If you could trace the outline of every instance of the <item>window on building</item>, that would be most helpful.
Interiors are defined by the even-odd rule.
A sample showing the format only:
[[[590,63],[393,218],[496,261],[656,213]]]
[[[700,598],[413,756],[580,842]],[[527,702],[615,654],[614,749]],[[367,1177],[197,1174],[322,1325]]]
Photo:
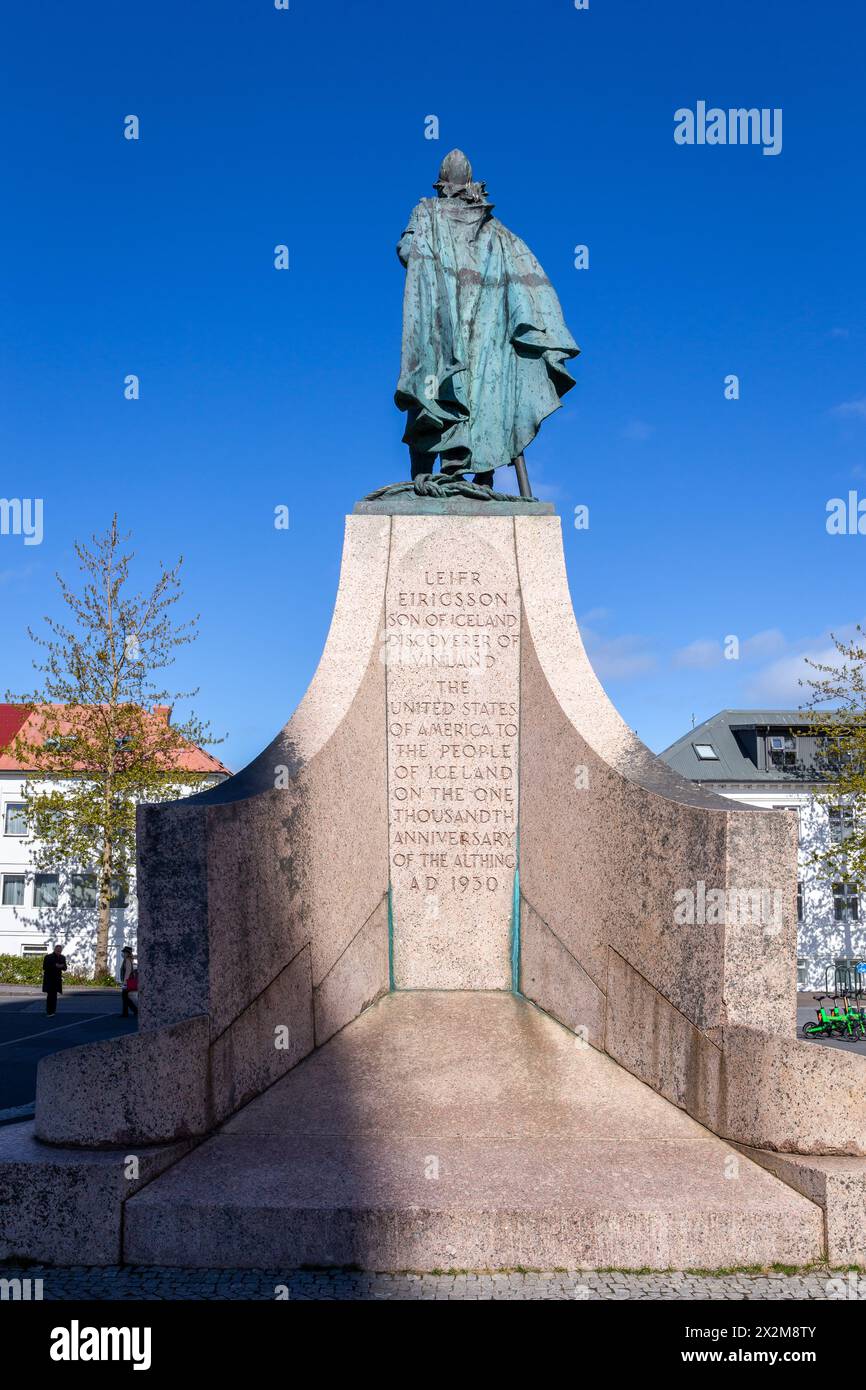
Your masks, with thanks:
[[[4,874],[2,881],[2,906],[24,906],[25,878],[24,874]]]
[[[798,881],[797,886],[797,918],[798,922],[803,922],[803,885],[801,881]]]
[[[773,734],[767,736],[767,762],[769,767],[782,768],[796,766],[797,756],[797,749],[796,738],[789,734]]]
[[[59,883],[59,878],[57,874],[49,873],[39,873],[35,875],[34,888],[34,907],[54,908],[58,905]]]
[[[47,953],[48,946],[47,942],[38,943],[34,942],[22,943],[21,951],[22,957],[27,957],[42,956]]]
[[[128,905],[128,894],[127,889],[119,879],[113,878],[112,881],[110,905],[115,908],[126,908]]]
[[[829,808],[830,839],[833,844],[840,844],[847,840],[854,830],[854,811],[852,807],[841,806]]]
[[[842,741],[843,735],[839,739],[831,738],[824,734],[818,733],[815,739],[816,764],[824,770],[838,770],[850,760],[851,754]]]
[[[72,906],[82,908],[93,908],[97,906],[97,876],[93,874],[77,874],[72,876],[70,897]]]
[[[834,905],[834,916],[836,921],[851,920],[859,920],[859,890],[857,884],[848,882],[839,882],[832,885]]]
[[[27,831],[24,803],[11,802],[6,805],[5,811],[4,828],[5,834],[9,836],[25,836]]]
[[[697,756],[701,761],[719,760],[717,753],[712,744],[706,743],[695,743],[693,746]]]

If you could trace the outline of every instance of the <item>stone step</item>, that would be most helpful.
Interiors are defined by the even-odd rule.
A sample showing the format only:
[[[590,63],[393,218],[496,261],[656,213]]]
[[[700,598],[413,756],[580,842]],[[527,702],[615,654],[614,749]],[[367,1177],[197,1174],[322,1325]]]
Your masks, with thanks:
[[[377,1270],[541,1268],[700,1268],[807,1263],[823,1254],[822,1209],[740,1154],[526,1001],[504,992],[420,992],[389,994],[232,1119],[218,1133],[126,1202],[123,1256],[129,1263],[249,1268],[348,1265]]]

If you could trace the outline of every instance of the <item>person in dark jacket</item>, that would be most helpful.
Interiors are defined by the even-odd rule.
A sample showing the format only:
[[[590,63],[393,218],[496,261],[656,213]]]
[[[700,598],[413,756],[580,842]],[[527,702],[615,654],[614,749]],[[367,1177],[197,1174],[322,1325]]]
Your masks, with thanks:
[[[48,1016],[52,1016],[56,1013],[57,999],[58,994],[62,992],[62,973],[67,969],[67,963],[62,951],[62,945],[56,944],[50,952],[43,957],[43,973],[42,992],[46,994],[46,1011]]]

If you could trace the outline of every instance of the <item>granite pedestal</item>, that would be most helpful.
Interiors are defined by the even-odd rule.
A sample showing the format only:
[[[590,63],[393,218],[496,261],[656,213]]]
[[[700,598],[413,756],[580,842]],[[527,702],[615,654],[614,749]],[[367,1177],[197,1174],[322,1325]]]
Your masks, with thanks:
[[[528,504],[439,504],[414,512],[402,504],[365,504],[347,522],[341,579],[329,639],[313,682],[291,721],[245,770],[202,796],[139,811],[141,1021],[136,1037],[69,1051],[41,1063],[31,1156],[185,1142],[208,1141],[127,1201],[128,1256],[162,1262],[177,1254],[202,1213],[195,1189],[204,1178],[226,1207],[201,1258],[235,1265],[252,1252],[285,1191],[272,1258],[341,1258],[341,1251],[419,1268],[447,1253],[447,1232],[470,1220],[460,1259],[492,1266],[551,1258],[625,1265],[682,1262],[700,1263],[814,1256],[818,1215],[844,1187],[835,1177],[803,1181],[801,1169],[758,1159],[742,1185],[714,1186],[720,1140],[759,1155],[845,1156],[849,1173],[866,1161],[864,1059],[796,1040],[796,824],[794,815],[740,806],[684,781],[642,745],[608,701],[585,654],[572,611],[558,517]],[[416,1143],[395,1110],[384,1130],[313,1135],[272,1097],[306,1095],[325,1052],[345,1058],[343,1107],[369,1113],[377,1091],[364,1062],[400,1024],[417,1044],[429,1028],[431,1123],[462,1174],[456,1186],[419,1187]],[[581,1050],[588,1097],[603,1064],[604,1093],[594,1119],[533,1129],[522,1086],[540,1066],[548,1079],[547,1115],[561,1113],[576,1078],[541,1023]],[[669,1169],[640,1128],[605,1139],[605,1116],[626,1112],[640,1094],[658,1122],[691,1134]],[[449,1106],[476,1027],[480,1132],[474,1135],[472,1106]],[[755,1199],[779,1205],[761,1248],[748,1240]],[[265,1114],[274,1121],[255,1158],[241,1117]],[[505,1146],[491,1167],[468,1152],[497,1133]],[[444,1018],[467,1043],[458,1063],[440,1043]],[[430,1238],[412,1236],[409,1216],[426,1193]],[[473,1012],[478,999],[494,999],[495,1027],[485,1030]],[[27,1222],[6,1233],[7,1246],[27,1255]],[[304,1177],[319,1146],[327,1191]],[[609,1157],[615,1142],[629,1155],[614,1181]],[[512,1059],[501,1075],[491,1068],[492,1047]],[[445,1002],[414,1013],[413,996]],[[675,1192],[690,1216],[676,1223]]]

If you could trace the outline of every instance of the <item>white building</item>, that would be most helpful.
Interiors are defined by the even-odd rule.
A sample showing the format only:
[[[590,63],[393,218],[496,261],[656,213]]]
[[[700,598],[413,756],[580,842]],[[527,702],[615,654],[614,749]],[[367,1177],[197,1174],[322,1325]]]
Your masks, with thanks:
[[[838,874],[832,879],[811,859],[814,852],[844,839],[851,826],[851,810],[843,805],[827,808],[815,799],[822,787],[817,762],[819,740],[809,732],[809,716],[800,711],[758,710],[745,711],[725,710],[693,729],[659,755],[680,774],[729,798],[770,809],[796,810],[799,820],[798,946],[798,978],[801,988],[814,989],[833,982],[835,966],[866,960],[866,927],[861,910],[859,885]]]
[[[28,725],[27,710],[17,705],[0,704],[0,954],[42,957],[54,941],[63,942],[70,964],[83,968],[93,965],[97,924],[97,879],[95,873],[45,872],[36,870],[36,846],[26,830],[23,793],[29,770],[18,764],[11,747],[20,732],[30,743],[39,740],[34,724]],[[178,758],[178,770],[183,778],[183,794],[191,794],[231,775],[221,762],[192,744]],[[123,944],[135,944],[137,921],[134,874],[125,893],[117,886],[111,913],[110,969]],[[153,714],[170,719],[170,710],[161,708]]]

